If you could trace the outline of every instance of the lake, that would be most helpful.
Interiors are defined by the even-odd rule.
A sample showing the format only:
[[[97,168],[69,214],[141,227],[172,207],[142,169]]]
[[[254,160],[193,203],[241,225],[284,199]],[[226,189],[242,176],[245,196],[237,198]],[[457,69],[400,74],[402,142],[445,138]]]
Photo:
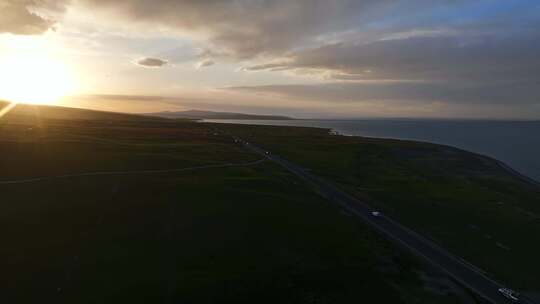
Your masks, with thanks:
[[[385,138],[407,139],[449,145],[470,151],[490,156],[502,161],[521,173],[540,182],[540,121],[498,121],[476,120],[423,120],[401,119],[361,119],[357,120],[204,120],[208,122],[269,125],[319,127],[332,129],[343,135]]]

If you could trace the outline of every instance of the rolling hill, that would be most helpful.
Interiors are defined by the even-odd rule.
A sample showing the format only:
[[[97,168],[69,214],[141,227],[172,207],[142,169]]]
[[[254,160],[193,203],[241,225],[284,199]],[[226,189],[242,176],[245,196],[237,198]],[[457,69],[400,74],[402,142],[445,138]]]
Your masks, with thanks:
[[[235,119],[258,120],[289,120],[294,118],[284,116],[266,115],[246,114],[242,113],[222,112],[205,111],[195,110],[190,110],[186,111],[172,112],[167,111],[163,112],[151,113],[145,115],[169,118],[199,119]]]
[[[324,199],[308,184],[232,140],[231,134],[244,138],[307,168],[388,215],[395,218],[484,269],[496,278],[526,291],[533,291],[538,282],[536,261],[540,248],[526,237],[539,234],[539,193],[502,168],[492,159],[449,147],[415,142],[330,135],[328,130],[313,128],[257,126],[203,123],[184,120],[56,107],[19,105],[0,119],[0,188],[3,203],[0,208],[3,248],[0,252],[4,285],[0,298],[3,302],[108,303],[180,302],[217,303],[289,303],[347,303],[358,301],[385,303],[478,303],[476,296],[447,277],[373,231],[349,213]]]

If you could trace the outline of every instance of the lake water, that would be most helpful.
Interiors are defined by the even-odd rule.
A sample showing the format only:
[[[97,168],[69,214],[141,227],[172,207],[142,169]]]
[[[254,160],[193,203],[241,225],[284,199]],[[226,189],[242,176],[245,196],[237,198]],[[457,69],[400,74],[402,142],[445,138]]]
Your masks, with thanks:
[[[301,126],[330,128],[344,135],[417,140],[448,145],[490,156],[502,161],[509,165],[516,170],[540,182],[540,121],[494,121],[472,120],[417,120],[395,119],[363,119],[361,120],[204,120],[210,122],[270,125]]]

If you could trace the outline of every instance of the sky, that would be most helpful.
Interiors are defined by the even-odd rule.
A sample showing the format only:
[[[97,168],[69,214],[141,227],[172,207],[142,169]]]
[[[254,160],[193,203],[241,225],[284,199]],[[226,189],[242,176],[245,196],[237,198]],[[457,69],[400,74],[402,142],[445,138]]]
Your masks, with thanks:
[[[22,102],[41,103],[135,113],[194,109],[287,115],[303,118],[421,117],[445,118],[540,119],[540,0],[486,0],[221,0],[0,0],[0,99]]]

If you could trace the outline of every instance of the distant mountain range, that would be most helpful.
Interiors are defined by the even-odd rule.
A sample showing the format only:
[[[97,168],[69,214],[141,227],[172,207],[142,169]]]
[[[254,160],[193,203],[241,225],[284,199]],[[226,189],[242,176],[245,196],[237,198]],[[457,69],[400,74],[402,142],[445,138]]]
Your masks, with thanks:
[[[178,111],[176,112],[168,111],[144,114],[146,115],[167,118],[195,119],[235,119],[258,120],[290,120],[294,118],[284,116],[266,115],[247,114],[243,113],[221,112],[206,111],[196,110],[190,110],[186,111]]]

